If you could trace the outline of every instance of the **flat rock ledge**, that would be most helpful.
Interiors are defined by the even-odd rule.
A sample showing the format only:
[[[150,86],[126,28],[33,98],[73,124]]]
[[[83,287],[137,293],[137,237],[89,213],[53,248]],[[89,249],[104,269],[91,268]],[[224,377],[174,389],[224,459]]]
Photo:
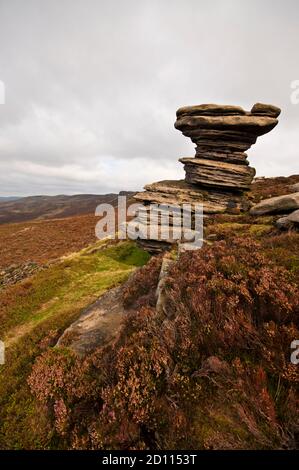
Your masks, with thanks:
[[[92,352],[97,348],[106,344],[116,338],[121,326],[123,318],[125,314],[122,298],[123,294],[123,286],[119,286],[111,289],[105,293],[93,304],[81,313],[80,317],[66,329],[58,341],[56,346],[68,347],[81,357],[83,357]]]

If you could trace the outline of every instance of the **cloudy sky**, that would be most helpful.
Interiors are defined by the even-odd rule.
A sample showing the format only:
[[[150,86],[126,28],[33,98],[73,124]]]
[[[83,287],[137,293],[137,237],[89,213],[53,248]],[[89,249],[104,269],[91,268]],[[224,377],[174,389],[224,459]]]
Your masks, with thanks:
[[[144,184],[158,180],[184,177],[182,165],[177,162],[179,157],[195,155],[192,143],[173,127],[176,110],[179,106],[211,102],[240,105],[248,109],[257,101],[279,105],[282,109],[279,125],[269,134],[260,138],[248,153],[251,165],[256,167],[258,175],[287,175],[299,173],[299,104],[291,104],[291,83],[299,78],[299,40],[298,27],[299,1],[253,0],[248,1],[230,0],[0,0],[0,79],[6,86],[6,103],[0,105],[0,196],[10,195],[98,193],[141,188]]]

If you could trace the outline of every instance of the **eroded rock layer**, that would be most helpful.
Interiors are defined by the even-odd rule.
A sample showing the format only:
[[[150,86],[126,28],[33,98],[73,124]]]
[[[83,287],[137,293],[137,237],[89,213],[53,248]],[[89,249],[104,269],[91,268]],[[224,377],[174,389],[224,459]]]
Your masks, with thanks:
[[[249,206],[247,199],[243,197],[242,192],[232,192],[228,190],[220,190],[217,188],[206,188],[193,184],[188,183],[186,180],[166,180],[159,182],[153,183],[145,186],[146,191],[138,193],[134,196],[138,201],[142,202],[146,205],[151,204],[164,204],[174,206],[184,204],[203,204],[203,212],[207,214],[230,212],[238,212],[248,210]]]
[[[255,174],[255,169],[245,165],[234,163],[230,163],[226,161],[215,161],[206,159],[192,158],[183,158],[179,160],[184,164],[184,168],[186,173],[186,181],[190,183],[197,184],[214,188],[227,188],[241,190],[248,190]]]
[[[140,220],[143,232],[148,233],[147,226],[149,222],[147,217],[149,204],[161,204],[174,206],[179,208],[181,204],[203,204],[203,214],[210,214],[222,212],[239,212],[250,208],[244,192],[248,190],[255,175],[255,169],[249,166],[246,152],[256,141],[258,137],[270,131],[277,125],[280,109],[272,105],[256,103],[249,112],[238,106],[228,105],[206,104],[178,108],[175,127],[192,140],[196,147],[195,157],[181,158],[186,175],[184,181],[163,181],[147,185],[144,192],[137,193],[135,198],[146,206],[140,214]],[[149,240],[142,240],[141,245],[152,251],[158,251],[165,248],[165,243],[156,250],[159,239],[155,237]],[[163,220],[158,219],[157,225],[163,228]],[[167,238],[167,245],[171,246],[172,240]]]

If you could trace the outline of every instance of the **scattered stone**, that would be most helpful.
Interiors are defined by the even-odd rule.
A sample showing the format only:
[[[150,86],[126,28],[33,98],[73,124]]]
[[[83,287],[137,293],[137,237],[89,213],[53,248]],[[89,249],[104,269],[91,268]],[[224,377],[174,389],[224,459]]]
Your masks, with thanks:
[[[167,288],[166,290],[167,282],[167,278],[170,269],[174,262],[175,261],[165,256],[163,257],[160,274],[156,294],[157,299],[156,306],[156,314],[162,319],[166,318],[173,319],[172,315],[167,308]]]
[[[290,188],[292,192],[299,192],[299,182],[294,184],[293,184],[288,187]]]
[[[208,234],[206,237],[206,240],[211,241],[216,241],[218,239],[218,235],[214,233],[210,233],[212,234]]]
[[[19,265],[15,264],[11,265],[0,272],[0,289],[7,286],[15,284],[31,276],[37,272],[47,267],[38,264],[32,261]]]
[[[285,213],[293,211],[299,209],[299,192],[291,193],[291,194],[274,197],[263,200],[254,206],[250,210],[250,215],[262,215],[278,213]]]
[[[299,226],[299,209],[295,211],[286,216],[279,218],[276,222],[276,226],[281,229],[288,229],[294,227],[294,226],[297,227]]]
[[[255,177],[252,182],[251,184],[253,184],[257,183],[262,182],[264,181],[266,177],[265,176],[261,176],[259,177]]]
[[[288,216],[289,221],[296,224],[299,224],[299,210],[297,210],[293,212]]]

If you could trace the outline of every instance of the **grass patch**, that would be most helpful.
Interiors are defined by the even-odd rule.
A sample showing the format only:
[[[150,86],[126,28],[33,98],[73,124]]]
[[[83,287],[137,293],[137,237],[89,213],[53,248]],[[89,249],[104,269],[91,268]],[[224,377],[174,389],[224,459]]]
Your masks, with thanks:
[[[270,232],[273,231],[273,226],[264,224],[254,224],[249,227],[249,233],[253,235],[258,237]]]
[[[37,322],[44,319],[62,309],[72,308],[75,303],[86,297],[88,301],[110,287],[124,280],[135,267],[143,265],[148,260],[148,255],[129,242],[125,242],[115,246],[109,247],[88,255],[83,252],[70,256],[29,278],[0,292],[0,336],[5,339],[12,329],[30,321]]]

